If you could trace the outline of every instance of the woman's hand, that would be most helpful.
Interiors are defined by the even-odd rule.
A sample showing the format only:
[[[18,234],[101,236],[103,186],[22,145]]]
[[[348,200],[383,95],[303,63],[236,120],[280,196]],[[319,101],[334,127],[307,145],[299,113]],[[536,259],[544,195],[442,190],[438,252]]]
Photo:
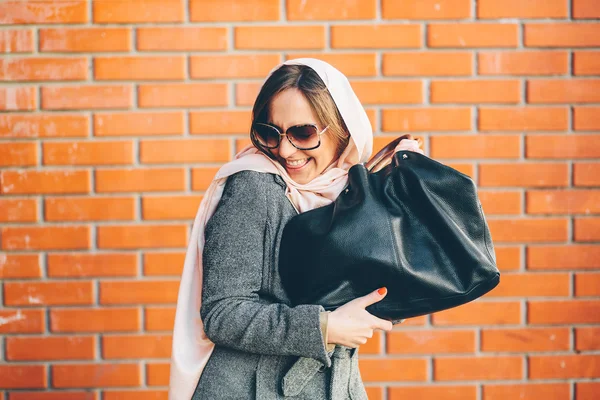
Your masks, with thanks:
[[[395,152],[402,151],[402,150],[409,151],[417,152],[424,155],[424,151],[420,148],[421,142],[419,139],[415,140],[416,139],[413,139],[412,135],[408,135],[408,138],[401,140],[399,144],[395,147]]]
[[[379,329],[387,331],[392,330],[392,322],[378,318],[366,311],[365,308],[370,305],[382,300],[387,293],[387,288],[381,288],[365,296],[357,298],[345,304],[329,314],[328,319],[328,342],[354,348],[366,343],[367,339],[372,337],[374,329]]]

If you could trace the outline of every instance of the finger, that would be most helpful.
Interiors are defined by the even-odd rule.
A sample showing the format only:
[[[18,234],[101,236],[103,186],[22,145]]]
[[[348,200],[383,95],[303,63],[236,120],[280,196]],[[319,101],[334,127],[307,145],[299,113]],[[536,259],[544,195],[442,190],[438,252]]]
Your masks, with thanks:
[[[360,298],[359,299],[361,306],[365,308],[370,305],[371,305],[380,301],[386,296],[387,292],[387,288],[383,287],[382,287]]]
[[[392,330],[393,326],[392,322],[385,320],[380,318],[374,317],[374,320],[372,326],[373,329],[378,329],[386,331],[388,331]]]

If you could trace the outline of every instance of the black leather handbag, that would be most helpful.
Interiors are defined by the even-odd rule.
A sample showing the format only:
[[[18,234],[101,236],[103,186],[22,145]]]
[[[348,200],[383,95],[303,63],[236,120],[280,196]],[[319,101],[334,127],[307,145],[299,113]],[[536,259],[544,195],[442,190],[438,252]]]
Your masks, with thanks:
[[[389,293],[383,300],[368,307],[367,311],[379,317],[396,322],[401,319],[422,315],[454,307],[476,299],[494,288],[500,282],[492,241],[473,180],[464,174],[416,152],[405,151],[393,152],[396,146],[406,135],[393,141],[366,164],[358,164],[349,169],[349,185],[332,204],[297,215],[288,222],[283,233],[279,257],[279,269],[283,285],[293,304],[319,304],[329,311],[381,287],[387,287]]]

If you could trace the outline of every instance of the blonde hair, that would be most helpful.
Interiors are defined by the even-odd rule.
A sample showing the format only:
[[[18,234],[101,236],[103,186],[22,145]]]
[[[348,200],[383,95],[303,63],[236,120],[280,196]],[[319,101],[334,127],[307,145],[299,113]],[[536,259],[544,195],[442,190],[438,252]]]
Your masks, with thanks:
[[[297,89],[304,95],[317,117],[321,129],[329,125],[328,132],[336,144],[336,158],[340,156],[348,144],[350,135],[341,115],[328,89],[317,73],[310,67],[303,65],[283,65],[271,74],[262,87],[255,101],[252,112],[252,124],[257,122],[264,123],[269,122],[271,101],[280,93],[289,89]],[[252,134],[251,136],[253,144],[260,149]]]

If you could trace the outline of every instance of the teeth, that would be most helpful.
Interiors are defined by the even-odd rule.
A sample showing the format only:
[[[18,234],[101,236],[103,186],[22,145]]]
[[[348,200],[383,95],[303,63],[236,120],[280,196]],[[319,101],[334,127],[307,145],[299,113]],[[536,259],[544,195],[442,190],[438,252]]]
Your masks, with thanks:
[[[296,160],[292,160],[294,161],[288,160],[286,160],[286,163],[291,166],[299,166],[305,163],[308,159],[304,158],[306,159]]]

